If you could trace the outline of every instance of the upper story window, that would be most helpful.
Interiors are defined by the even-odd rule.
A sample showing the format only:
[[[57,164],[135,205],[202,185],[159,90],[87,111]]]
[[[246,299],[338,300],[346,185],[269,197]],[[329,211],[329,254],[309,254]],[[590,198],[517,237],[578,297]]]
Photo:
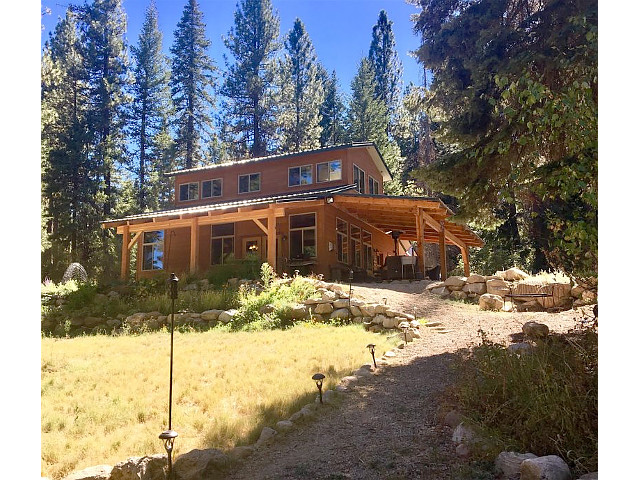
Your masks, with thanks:
[[[342,167],[341,160],[328,161],[330,162],[318,163],[316,166],[316,180],[318,183],[331,181],[338,180],[342,180]]]
[[[199,186],[197,182],[191,182],[189,183],[181,184],[179,187],[179,201],[183,201],[198,200],[199,196]]]
[[[353,165],[353,171],[354,175],[353,180],[356,185],[356,190],[360,193],[365,193],[365,174],[363,170],[358,167],[359,166]]]
[[[374,177],[369,176],[369,193],[371,194],[375,194],[375,195],[379,194],[379,182],[373,178]]]
[[[157,270],[163,270],[163,256],[164,234],[164,230],[158,231],[144,232],[143,235],[142,262],[142,271]]]
[[[222,196],[222,179],[213,179],[211,180],[207,180],[202,182],[202,198],[218,197]]]
[[[252,173],[254,174],[240,175],[238,177],[238,193],[242,193],[259,192],[261,189],[261,173]]]
[[[305,166],[293,167],[288,168],[288,185],[290,186],[308,185],[313,183],[312,176],[312,165],[306,165]]]

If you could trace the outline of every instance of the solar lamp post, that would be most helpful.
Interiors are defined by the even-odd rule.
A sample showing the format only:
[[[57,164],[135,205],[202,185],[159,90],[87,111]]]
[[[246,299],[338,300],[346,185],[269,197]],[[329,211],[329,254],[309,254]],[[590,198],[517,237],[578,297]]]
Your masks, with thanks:
[[[320,401],[321,405],[323,403],[322,394],[322,389],[323,381],[325,377],[326,376],[321,373],[317,373],[312,376],[312,378],[316,383],[316,385],[319,391],[320,399]]]
[[[367,347],[369,350],[372,356],[374,367],[374,369],[377,369],[377,366],[375,358],[375,344],[368,344]]]

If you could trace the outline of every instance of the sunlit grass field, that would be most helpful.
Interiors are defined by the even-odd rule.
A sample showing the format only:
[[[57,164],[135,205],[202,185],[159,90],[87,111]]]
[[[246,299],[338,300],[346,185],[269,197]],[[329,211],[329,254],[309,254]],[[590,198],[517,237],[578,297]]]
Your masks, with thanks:
[[[263,426],[272,426],[314,399],[317,390],[311,376],[317,372],[325,373],[327,389],[335,386],[340,378],[372,359],[365,345],[372,343],[380,344],[379,352],[392,347],[383,337],[364,331],[361,325],[343,326],[300,324],[287,330],[230,333],[218,330],[196,333],[174,333],[173,429],[179,433],[174,450],[177,456],[194,448],[228,448],[256,441]],[[41,410],[42,474],[54,478],[94,465],[116,463],[129,457],[165,452],[158,436],[168,425],[169,349],[171,336],[167,331],[133,336],[95,336],[66,339],[43,338],[41,345]]]

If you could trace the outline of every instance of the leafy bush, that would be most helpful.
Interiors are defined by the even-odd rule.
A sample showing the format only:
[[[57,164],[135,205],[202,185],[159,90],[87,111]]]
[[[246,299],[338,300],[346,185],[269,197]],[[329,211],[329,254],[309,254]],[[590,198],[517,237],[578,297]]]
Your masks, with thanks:
[[[484,428],[500,436],[505,448],[542,455],[556,454],[564,458],[577,474],[597,470],[597,334],[591,329],[582,329],[559,336],[550,336],[546,342],[540,342],[530,354],[517,355],[507,351],[504,346],[484,340],[461,365],[459,382],[455,389],[456,401],[465,414]]]
[[[256,256],[249,256],[245,259],[231,260],[221,265],[216,265],[207,273],[206,277],[211,285],[218,286],[224,286],[230,278],[255,279],[260,278],[261,264],[260,259]]]
[[[67,282],[63,282],[56,284],[46,277],[44,281],[41,285],[41,295],[60,296],[65,296],[74,291],[78,290],[78,284],[75,280],[71,280]]]

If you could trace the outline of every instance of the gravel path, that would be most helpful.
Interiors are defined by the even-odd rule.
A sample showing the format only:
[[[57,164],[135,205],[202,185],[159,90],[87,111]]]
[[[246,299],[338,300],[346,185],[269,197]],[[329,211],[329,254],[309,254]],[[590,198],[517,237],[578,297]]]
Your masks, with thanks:
[[[325,405],[320,407],[315,419],[283,435],[278,435],[272,443],[262,447],[236,467],[225,480],[259,479],[456,479],[461,462],[455,455],[450,428],[437,423],[440,396],[453,379],[450,367],[457,352],[479,342],[478,330],[482,329],[491,340],[509,343],[509,334],[521,332],[522,324],[533,319],[547,324],[553,332],[565,331],[575,326],[576,313],[571,311],[557,314],[480,312],[477,306],[443,300],[424,291],[429,281],[396,283],[354,285],[354,294],[368,300],[380,301],[384,297],[389,305],[408,313],[416,312],[418,317],[443,324],[435,328],[421,328],[422,337],[409,344],[370,377],[362,379],[345,394],[339,406]]]

